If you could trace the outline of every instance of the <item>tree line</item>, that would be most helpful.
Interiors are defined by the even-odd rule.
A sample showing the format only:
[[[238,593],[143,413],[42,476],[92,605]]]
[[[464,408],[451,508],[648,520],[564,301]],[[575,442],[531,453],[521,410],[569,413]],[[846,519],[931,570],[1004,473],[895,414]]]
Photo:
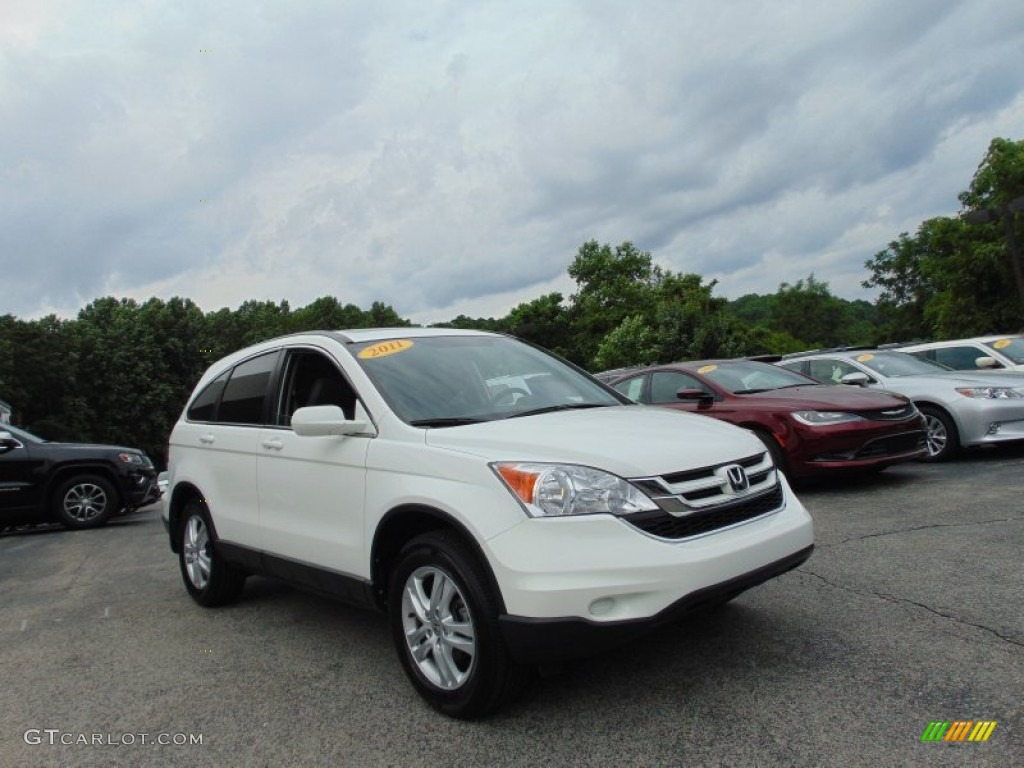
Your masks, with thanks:
[[[870,275],[863,285],[882,289],[875,303],[834,297],[827,283],[811,275],[766,295],[750,294],[731,301],[713,294],[718,282],[664,268],[629,241],[613,247],[593,240],[581,245],[567,269],[576,287],[569,297],[554,292],[520,304],[502,318],[457,317],[439,327],[474,328],[509,333],[539,344],[591,371],[658,362],[788,352],[811,348],[1016,331],[1024,324],[1008,242],[1019,226],[1012,202],[1024,196],[1024,141],[994,139],[961,202],[965,212],[986,212],[975,225],[965,217],[929,219],[912,236],[905,233],[865,263]],[[412,326],[389,305],[375,301],[368,310],[327,295],[295,310],[287,302],[247,301],[237,308],[204,312],[188,298],[135,300],[106,297],[92,301],[72,320],[49,316],[28,322],[9,315],[0,316],[0,398],[15,407],[15,421],[50,439],[137,445],[162,464],[167,437],[196,381],[211,362],[242,347],[280,335],[318,329]]]

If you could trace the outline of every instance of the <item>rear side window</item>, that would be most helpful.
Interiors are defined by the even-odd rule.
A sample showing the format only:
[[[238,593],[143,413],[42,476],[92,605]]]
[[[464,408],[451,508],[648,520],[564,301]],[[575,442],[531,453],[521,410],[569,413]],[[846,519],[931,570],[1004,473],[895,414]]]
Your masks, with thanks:
[[[956,370],[974,370],[978,369],[976,362],[977,358],[988,356],[987,352],[972,346],[959,346],[955,347],[939,348],[933,350],[935,361]]]
[[[216,378],[201,391],[193,401],[187,413],[187,420],[192,421],[207,422],[215,420],[216,414],[216,407],[228,377],[227,371]]]
[[[276,366],[278,350],[247,361],[235,367],[224,389],[217,415],[217,421],[223,423],[260,424],[264,421],[265,404],[271,378]]]
[[[612,387],[630,399],[635,402],[639,402],[643,391],[644,376],[639,376],[617,383]]]

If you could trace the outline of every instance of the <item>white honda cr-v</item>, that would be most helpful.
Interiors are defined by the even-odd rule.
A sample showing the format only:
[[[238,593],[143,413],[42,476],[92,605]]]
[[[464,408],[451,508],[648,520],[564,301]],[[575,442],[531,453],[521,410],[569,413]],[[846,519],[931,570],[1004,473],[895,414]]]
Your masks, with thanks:
[[[400,659],[415,688],[433,706],[454,717],[474,717],[495,708],[522,687],[531,666],[605,649],[685,613],[720,603],[803,562],[813,550],[812,521],[755,435],[721,421],[634,404],[560,358],[510,337],[474,331],[401,328],[307,333],[266,341],[218,361],[205,373],[171,434],[164,521],[188,591],[202,606],[221,605],[238,597],[247,574],[260,573],[387,612]]]

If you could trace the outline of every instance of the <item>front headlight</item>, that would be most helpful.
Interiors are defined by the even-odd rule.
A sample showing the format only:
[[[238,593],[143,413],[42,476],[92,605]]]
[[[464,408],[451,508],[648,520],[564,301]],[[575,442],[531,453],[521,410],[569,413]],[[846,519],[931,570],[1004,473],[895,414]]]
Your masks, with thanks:
[[[989,387],[971,387],[955,388],[958,393],[967,397],[982,399],[1021,399],[1024,395],[1020,389],[1008,387],[999,387],[991,386]]]
[[[517,463],[496,463],[491,466],[507,487],[523,505],[532,517],[545,517],[604,513],[616,515],[626,515],[634,512],[658,509],[652,500],[631,484],[612,474],[589,467],[567,464]]]
[[[832,411],[803,410],[793,412],[792,415],[794,419],[803,424],[810,426],[818,426],[838,424],[863,420],[863,418],[855,413]]]
[[[119,460],[124,463],[136,465],[144,465],[145,463],[141,455],[132,453],[119,453],[118,456]]]

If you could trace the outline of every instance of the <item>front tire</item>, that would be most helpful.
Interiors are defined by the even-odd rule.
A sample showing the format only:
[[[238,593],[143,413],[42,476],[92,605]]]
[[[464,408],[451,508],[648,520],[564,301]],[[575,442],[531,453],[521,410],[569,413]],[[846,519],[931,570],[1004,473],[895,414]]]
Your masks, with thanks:
[[[451,717],[469,719],[484,715],[510,700],[523,689],[527,671],[512,660],[502,638],[498,622],[499,602],[478,559],[458,537],[447,531],[433,531],[415,538],[401,551],[391,575],[389,587],[389,615],[394,643],[404,670],[417,691],[431,706]]]
[[[185,505],[178,531],[179,564],[186,589],[196,602],[208,608],[227,604],[237,599],[244,585],[246,575],[223,560],[216,548],[213,529],[208,512],[204,505],[196,501],[190,501]]]
[[[89,474],[76,476],[64,482],[57,490],[54,496],[53,507],[54,515],[59,522],[69,529],[82,529],[96,527],[105,524],[118,509],[120,504],[116,490],[110,482],[102,476]]]
[[[940,409],[922,405],[919,409],[925,418],[927,431],[926,445],[927,453],[923,460],[930,462],[942,462],[952,459],[959,450],[959,435],[955,424],[948,414]]]

